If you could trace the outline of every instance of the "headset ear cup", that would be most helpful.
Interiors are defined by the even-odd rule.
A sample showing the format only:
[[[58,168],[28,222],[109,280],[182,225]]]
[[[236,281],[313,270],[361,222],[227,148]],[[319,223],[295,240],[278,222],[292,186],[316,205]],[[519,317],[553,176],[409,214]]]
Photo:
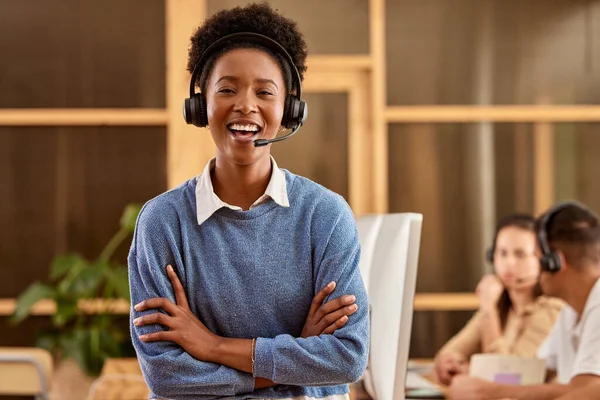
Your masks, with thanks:
[[[305,101],[301,100],[292,95],[288,95],[286,99],[284,110],[284,116],[282,119],[282,126],[290,129],[294,129],[298,126],[303,125],[306,119],[307,115],[307,106]]]
[[[562,262],[558,253],[554,252],[552,252],[549,256],[549,257],[552,261],[551,262],[551,267],[550,272],[554,273],[559,272],[562,266]]]
[[[281,125],[286,128],[292,128],[295,126],[291,123],[293,119],[292,111],[293,113],[293,102],[295,99],[295,97],[291,95],[287,95],[285,100],[284,107],[283,117],[282,118]]]
[[[191,124],[193,123],[192,118],[191,103],[191,99],[187,97],[184,101],[183,106],[183,113],[184,119],[187,124]]]
[[[553,252],[542,256],[540,262],[542,270],[551,273],[557,273],[562,268],[562,263],[560,257],[556,252]]]
[[[204,127],[208,125],[208,121],[205,103],[202,94],[197,93],[190,98],[185,99],[183,111],[185,120],[187,124],[191,124],[200,127]]]
[[[494,250],[493,248],[489,248],[486,252],[486,259],[489,263],[493,263],[494,259]]]
[[[298,119],[297,121],[300,125],[304,125],[308,115],[308,111],[307,104],[304,100],[299,100],[298,115]]]
[[[196,94],[197,100],[197,117],[198,125],[196,126],[203,127],[204,127],[208,126],[208,120],[206,103],[204,98],[202,94]]]
[[[540,262],[541,270],[545,272],[550,272],[549,259],[547,255],[544,255],[540,258]]]

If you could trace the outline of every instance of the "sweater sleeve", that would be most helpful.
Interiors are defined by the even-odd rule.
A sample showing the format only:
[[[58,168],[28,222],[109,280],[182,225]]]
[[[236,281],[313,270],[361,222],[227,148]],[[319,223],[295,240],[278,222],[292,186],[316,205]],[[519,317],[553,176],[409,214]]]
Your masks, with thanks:
[[[480,333],[481,323],[481,314],[477,311],[469,321],[466,326],[446,343],[438,353],[438,355],[444,353],[449,353],[453,354],[463,361],[468,361],[472,355],[481,351],[481,337]]]
[[[145,343],[140,340],[140,335],[158,331],[165,328],[157,324],[139,327],[132,324],[133,319],[144,314],[155,313],[156,309],[138,313],[132,307],[130,315],[130,327],[133,344],[145,379],[153,397],[184,399],[213,398],[219,396],[233,396],[237,394],[251,392],[254,387],[254,379],[251,375],[217,364],[202,362],[194,358],[176,343],[165,341]],[[156,297],[163,297],[175,302],[174,293],[166,272],[166,265],[171,264],[178,271],[184,285],[182,270],[184,266],[181,254],[181,236],[176,212],[172,209],[146,204],[139,216],[128,260],[131,301],[132,306],[143,300]]]
[[[327,241],[321,260],[315,267],[314,294],[331,281],[335,281],[337,285],[329,300],[347,294],[355,294],[358,309],[348,320],[345,326],[333,333],[307,338],[298,338],[285,334],[270,338],[258,338],[256,342],[255,357],[255,376],[269,379],[280,384],[307,386],[326,386],[344,384],[357,381],[363,373],[367,363],[369,343],[369,313],[366,292],[359,270],[360,245],[357,230],[352,213],[347,205],[342,210]]]

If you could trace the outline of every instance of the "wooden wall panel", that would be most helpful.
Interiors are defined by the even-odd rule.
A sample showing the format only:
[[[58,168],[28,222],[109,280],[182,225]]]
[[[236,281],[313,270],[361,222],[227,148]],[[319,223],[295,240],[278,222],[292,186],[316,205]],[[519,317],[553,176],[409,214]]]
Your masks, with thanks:
[[[348,100],[347,95],[334,93],[323,94],[309,93],[304,96],[310,108],[310,117],[305,125],[291,138],[282,142],[272,144],[271,151],[280,167],[289,169],[293,173],[309,178],[343,196],[349,201],[348,150]],[[338,121],[332,125],[331,121]]]
[[[0,46],[2,53],[0,64],[0,108],[87,107],[165,107],[165,76],[164,71],[165,45],[163,0],[100,0],[94,1],[64,0],[32,4],[18,0],[3,0],[0,4]]]
[[[287,0],[268,0],[271,5],[285,16],[296,21],[306,40],[310,55],[323,54],[369,54],[369,0],[330,0],[324,1],[316,0],[291,1]],[[220,10],[238,6],[244,6],[252,1],[246,0],[207,0],[208,15],[212,15]]]
[[[9,144],[5,149],[11,154],[0,163],[0,175],[7,178],[0,196],[2,206],[0,240],[2,252],[0,259],[0,297],[16,297],[31,281],[47,279],[50,261],[55,254],[66,251],[75,251],[89,257],[96,257],[112,235],[116,232],[123,208],[130,202],[144,202],[166,190],[165,128],[126,127],[52,128],[22,128],[0,128],[0,143]],[[124,263],[128,248],[128,242],[120,249],[119,256]]]

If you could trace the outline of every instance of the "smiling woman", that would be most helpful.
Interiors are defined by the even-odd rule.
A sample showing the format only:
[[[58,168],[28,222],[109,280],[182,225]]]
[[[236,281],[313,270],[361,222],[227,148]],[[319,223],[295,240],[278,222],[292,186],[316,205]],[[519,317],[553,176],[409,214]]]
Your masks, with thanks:
[[[207,113],[210,131],[217,148],[218,160],[230,159],[240,166],[260,162],[263,169],[270,170],[270,147],[255,148],[253,144],[254,138],[273,139],[280,130],[286,93],[283,74],[275,59],[265,52],[255,49],[235,49],[221,56],[206,85],[206,93]]]
[[[220,12],[209,19],[193,34],[188,67],[192,75],[190,98],[185,100],[184,115],[189,124],[208,127],[216,146],[216,154],[200,175],[147,203],[141,211],[129,258],[129,272],[132,302],[131,325],[132,339],[146,380],[154,397],[186,399],[223,397],[232,398],[289,398],[348,399],[348,383],[358,380],[366,367],[369,339],[368,301],[358,267],[360,248],[354,217],[344,198],[313,182],[278,167],[271,154],[271,141],[288,128],[295,132],[306,119],[306,104],[301,98],[301,86],[307,53],[304,41],[294,22],[280,15],[264,3]]]

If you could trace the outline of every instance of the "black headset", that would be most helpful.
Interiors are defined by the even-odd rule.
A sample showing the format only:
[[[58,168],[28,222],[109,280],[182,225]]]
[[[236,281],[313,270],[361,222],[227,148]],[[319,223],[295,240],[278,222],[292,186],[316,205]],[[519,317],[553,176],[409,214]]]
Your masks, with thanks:
[[[510,226],[510,224],[502,225],[502,219],[496,227],[492,243],[490,247],[486,252],[486,259],[488,262],[493,264],[497,238],[500,230],[506,227]],[[520,221],[529,222],[533,224],[535,223],[535,219],[531,216],[527,214],[514,214],[511,216],[511,221]]]
[[[190,83],[190,97],[185,99],[183,107],[183,113],[186,123],[205,128],[208,124],[206,101],[203,93],[196,93],[195,89],[197,77],[201,73],[208,58],[213,55],[214,51],[223,47],[226,42],[237,41],[249,41],[263,46],[278,53],[284,57],[289,65],[297,94],[288,93],[285,100],[284,112],[281,123],[282,126],[288,129],[292,129],[292,132],[284,136],[270,140],[260,139],[254,141],[254,146],[263,146],[270,143],[286,139],[295,133],[304,123],[307,117],[307,103],[301,99],[301,78],[292,58],[286,50],[276,41],[266,36],[257,33],[247,32],[239,32],[222,37],[213,43],[205,50],[196,64],[193,70]]]
[[[580,202],[571,200],[559,203],[546,212],[541,219],[538,232],[538,241],[542,255],[540,261],[542,271],[553,273],[557,273],[562,267],[562,262],[559,254],[551,249],[548,240],[548,232],[553,219],[557,214],[566,208],[572,206],[585,210],[593,214],[590,209]]]

